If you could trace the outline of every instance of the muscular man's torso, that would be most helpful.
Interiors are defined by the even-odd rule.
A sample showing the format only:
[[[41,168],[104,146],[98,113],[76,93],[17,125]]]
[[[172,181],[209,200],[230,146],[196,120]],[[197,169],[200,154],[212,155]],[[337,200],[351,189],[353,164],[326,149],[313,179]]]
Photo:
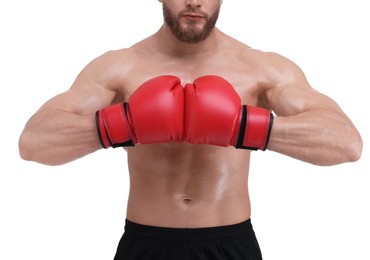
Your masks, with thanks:
[[[163,143],[165,144],[139,145],[132,148],[127,148],[130,179],[130,188],[127,212],[127,218],[134,222],[149,225],[167,227],[204,227],[234,224],[248,219],[251,213],[248,189],[248,176],[250,156],[250,151],[207,145],[198,145],[174,143]],[[119,87],[117,99],[127,101],[131,93],[141,84],[148,79],[161,75],[174,75],[180,78],[183,86],[187,83],[191,83],[198,77],[212,74],[222,76],[232,84],[244,104],[256,105],[261,101],[262,85],[260,72],[253,58],[256,52],[244,45],[224,35],[223,42],[217,50],[207,51],[200,55],[191,55],[179,56],[166,54],[156,51],[156,45],[155,40],[150,38],[134,46],[129,50],[125,50],[125,57],[129,56],[129,62],[125,63],[123,58],[122,64],[118,68],[122,67],[125,72]],[[246,58],[251,52],[249,62]]]

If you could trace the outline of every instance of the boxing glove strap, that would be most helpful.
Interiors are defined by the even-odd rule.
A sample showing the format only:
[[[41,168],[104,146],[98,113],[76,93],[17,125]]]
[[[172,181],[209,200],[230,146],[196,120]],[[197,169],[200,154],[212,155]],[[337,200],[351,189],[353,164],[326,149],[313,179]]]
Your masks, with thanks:
[[[108,136],[107,136],[104,124],[99,122],[102,122],[102,117],[101,119],[102,114],[100,110],[98,111],[96,111],[95,115],[96,127],[100,143],[103,148],[106,149],[110,146],[111,146]]]
[[[241,111],[240,127],[238,136],[237,141],[235,146],[238,150],[239,149],[245,148],[243,149],[247,149],[249,148],[243,147],[243,142],[245,134],[246,122],[246,120],[247,110],[245,105],[243,105]],[[254,150],[256,150],[255,148]]]
[[[134,146],[132,139],[131,131],[128,124],[127,119],[127,103],[120,103],[110,106],[96,112],[96,125],[99,138],[101,144],[103,148],[113,147],[113,148],[125,146]]]
[[[273,117],[272,113],[267,110],[257,107],[243,105],[241,113],[240,126],[239,134],[237,139],[236,148],[240,149],[261,150],[266,151],[270,137],[272,127],[273,123]]]

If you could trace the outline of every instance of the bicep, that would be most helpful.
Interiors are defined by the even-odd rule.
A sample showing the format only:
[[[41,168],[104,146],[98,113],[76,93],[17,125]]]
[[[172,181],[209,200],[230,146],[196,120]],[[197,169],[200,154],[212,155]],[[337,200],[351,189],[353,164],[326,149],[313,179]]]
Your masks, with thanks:
[[[306,112],[324,109],[330,109],[341,112],[339,106],[330,98],[311,87],[303,72],[296,64],[286,59],[280,58],[279,62],[276,62],[275,67],[276,71],[272,73],[273,77],[270,81],[271,83],[266,92],[266,100],[269,106],[277,116],[290,116]]]
[[[334,100],[310,87],[305,84],[298,82],[293,83],[278,87],[271,91],[269,95],[269,103],[272,109],[277,116],[291,116],[299,114],[306,112],[324,110],[330,110],[340,114],[344,114],[340,108]]]
[[[93,62],[87,65],[80,73],[70,88],[66,91],[57,95],[49,100],[42,106],[40,110],[44,108],[53,108],[81,115],[87,115],[95,113],[98,110],[111,104],[114,99],[117,95],[117,91],[115,91],[108,79],[102,79],[103,72],[99,72],[98,65]]]

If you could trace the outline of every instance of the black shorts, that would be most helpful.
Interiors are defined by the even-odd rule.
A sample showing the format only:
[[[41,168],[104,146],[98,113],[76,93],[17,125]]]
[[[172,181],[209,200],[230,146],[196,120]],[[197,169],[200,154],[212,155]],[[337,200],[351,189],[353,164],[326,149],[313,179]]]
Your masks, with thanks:
[[[126,220],[125,231],[119,243],[114,260],[219,260],[262,260],[261,252],[250,220],[237,224],[226,226],[203,228],[167,228],[148,226],[134,223]]]

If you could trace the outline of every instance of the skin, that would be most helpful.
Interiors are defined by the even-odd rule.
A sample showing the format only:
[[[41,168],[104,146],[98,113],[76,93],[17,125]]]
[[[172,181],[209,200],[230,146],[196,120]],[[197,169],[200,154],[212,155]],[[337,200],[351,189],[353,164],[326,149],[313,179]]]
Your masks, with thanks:
[[[22,158],[48,165],[58,165],[67,163],[102,149],[97,134],[95,122],[95,112],[114,103],[127,101],[131,94],[145,81],[159,75],[170,74],[178,76],[184,85],[201,76],[212,74],[220,75],[231,83],[245,104],[259,106],[274,111],[275,118],[268,149],[311,164],[326,166],[356,161],[360,158],[362,150],[362,139],[352,122],[333,100],[312,88],[300,68],[290,60],[278,54],[263,52],[252,48],[228,36],[215,27],[210,32],[203,40],[193,42],[178,38],[165,22],[157,32],[129,48],[107,52],[93,60],[82,70],[71,87],[67,91],[48,100],[28,121],[19,139],[19,150]],[[126,148],[130,178],[130,188],[127,209],[127,219],[142,224],[167,227],[204,227],[234,224],[250,218],[251,211],[248,188],[248,177],[251,151],[207,145],[196,145],[181,143],[161,143]],[[196,34],[203,31],[207,20],[221,7],[221,1],[207,0],[162,0],[162,4],[174,15],[188,9],[183,16],[175,16],[181,29],[191,28]]]

